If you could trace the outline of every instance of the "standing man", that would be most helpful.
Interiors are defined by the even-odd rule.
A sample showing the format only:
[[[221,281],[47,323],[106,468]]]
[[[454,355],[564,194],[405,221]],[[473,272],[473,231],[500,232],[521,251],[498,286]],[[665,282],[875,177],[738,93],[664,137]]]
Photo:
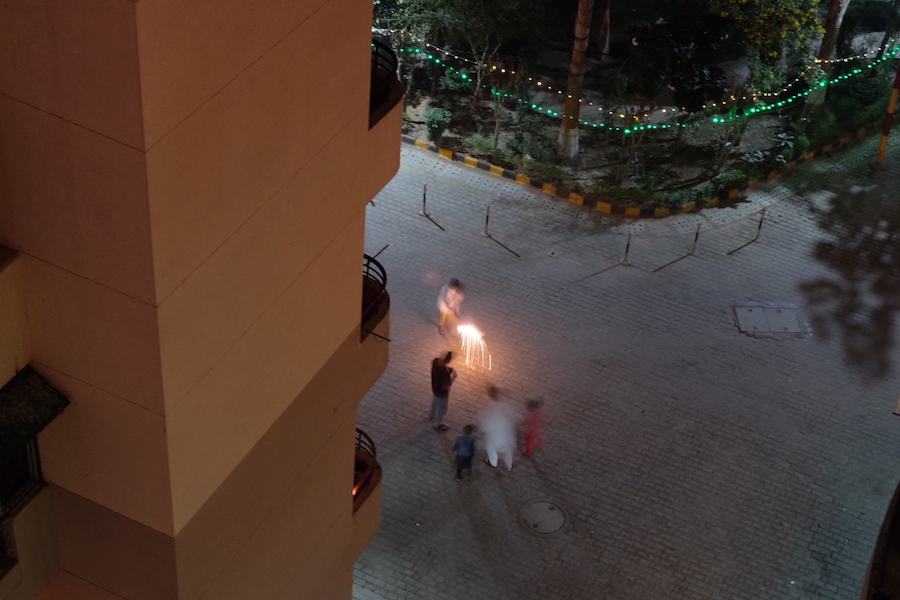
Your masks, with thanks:
[[[448,365],[452,358],[452,352],[448,351],[444,357],[435,358],[432,362],[431,380],[432,384],[433,398],[429,418],[435,431],[446,431],[449,427],[442,421],[448,409],[449,390],[457,375],[456,371]]]
[[[448,283],[441,288],[437,301],[437,307],[440,313],[439,330],[441,335],[446,334],[445,325],[451,316],[455,319],[458,318],[461,304],[464,297],[459,279],[451,278]]]
[[[484,435],[484,440],[487,456],[483,461],[492,467],[498,467],[498,456],[502,456],[507,470],[512,471],[513,457],[516,441],[516,426],[519,419],[518,413],[501,393],[497,387],[490,385],[487,391],[489,402],[480,415],[477,421],[478,426]]]

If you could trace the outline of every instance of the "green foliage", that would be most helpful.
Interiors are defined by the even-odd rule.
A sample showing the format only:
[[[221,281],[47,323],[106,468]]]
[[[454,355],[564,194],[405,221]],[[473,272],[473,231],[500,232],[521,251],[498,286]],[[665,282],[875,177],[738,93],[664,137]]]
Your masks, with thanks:
[[[434,43],[441,45],[448,42],[463,41],[475,55],[481,55],[485,50],[489,52],[506,44],[516,44],[523,55],[530,48],[539,49],[544,43],[542,16],[547,2],[532,0],[397,0],[392,10],[381,11],[387,15],[382,21],[391,27],[405,29],[425,37]]]
[[[656,170],[646,170],[634,179],[635,186],[645,190],[655,190],[661,187],[665,182],[664,174]]]
[[[542,135],[538,128],[540,121],[540,116],[526,113],[520,124],[514,129],[512,138],[506,143],[506,148],[513,156],[530,158],[540,162],[548,162],[553,160],[556,155],[555,142]]]
[[[826,110],[822,110],[818,111],[815,118],[808,125],[806,131],[806,135],[810,143],[813,147],[817,148],[835,141],[838,137],[840,132],[838,123],[833,114],[826,105]]]
[[[739,169],[735,169],[721,173],[712,179],[710,189],[712,197],[719,193],[719,192],[741,187],[749,182],[751,178],[749,174],[743,170]]]
[[[451,122],[452,114],[450,111],[440,108],[430,108],[424,112],[424,119],[430,141],[435,142],[439,141]]]
[[[566,185],[569,179],[568,174],[558,166],[548,162],[535,160],[527,158],[514,158],[512,161],[518,170],[536,179],[558,186]]]
[[[647,204],[653,206],[659,206],[666,201],[666,195],[642,188],[630,187],[623,187],[612,185],[602,190],[602,195],[606,198],[616,203],[631,205]]]
[[[861,73],[844,81],[830,85],[826,102],[835,118],[846,129],[851,129],[868,124],[886,112],[891,88],[891,80],[890,61],[885,61],[876,68],[865,70]]]
[[[474,150],[477,155],[489,156],[502,151],[496,146],[492,140],[481,135],[475,135],[464,138],[461,143],[466,147]]]
[[[750,69],[750,86],[761,91],[769,91],[782,87],[784,78],[782,58],[797,59],[803,57],[810,57],[813,44],[824,31],[820,21],[820,0],[710,0],[712,6],[720,11],[721,15],[733,20],[747,54],[751,58]]]
[[[710,199],[715,196],[717,192],[713,192],[711,184],[707,181],[706,183],[687,189],[666,193],[659,202],[659,206],[671,208],[681,207],[689,204],[694,203],[699,207],[705,206]]]

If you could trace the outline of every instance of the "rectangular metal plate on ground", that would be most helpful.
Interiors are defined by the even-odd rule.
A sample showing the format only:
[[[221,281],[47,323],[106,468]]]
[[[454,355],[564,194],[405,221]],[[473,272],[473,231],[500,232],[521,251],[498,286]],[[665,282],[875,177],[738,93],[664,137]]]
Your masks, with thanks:
[[[740,306],[735,308],[735,312],[738,320],[738,324],[740,331],[748,333],[756,333],[770,331],[766,317],[765,310],[761,307],[755,307]]]
[[[802,331],[794,309],[788,308],[767,308],[764,309],[768,325],[768,330],[772,332],[781,333],[798,333]]]

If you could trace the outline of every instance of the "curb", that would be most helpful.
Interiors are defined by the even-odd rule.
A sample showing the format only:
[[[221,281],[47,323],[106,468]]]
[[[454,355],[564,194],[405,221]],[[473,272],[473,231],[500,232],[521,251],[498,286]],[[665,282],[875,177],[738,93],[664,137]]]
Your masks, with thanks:
[[[575,204],[589,207],[608,215],[623,216],[627,218],[663,218],[679,214],[692,213],[704,208],[718,207],[719,203],[739,197],[741,193],[792,171],[797,167],[818,158],[829,155],[853,141],[875,132],[875,127],[863,127],[858,129],[851,135],[843,135],[836,141],[812,152],[808,152],[777,169],[773,169],[765,177],[752,180],[740,187],[723,190],[704,204],[690,203],[678,208],[642,208],[586,199],[582,195],[563,187],[558,187],[515,171],[497,166],[483,160],[447,149],[441,148],[433,143],[417,139],[405,134],[401,136],[402,142],[434,153],[448,160],[463,163],[473,168],[477,168],[536,189],[547,195]]]

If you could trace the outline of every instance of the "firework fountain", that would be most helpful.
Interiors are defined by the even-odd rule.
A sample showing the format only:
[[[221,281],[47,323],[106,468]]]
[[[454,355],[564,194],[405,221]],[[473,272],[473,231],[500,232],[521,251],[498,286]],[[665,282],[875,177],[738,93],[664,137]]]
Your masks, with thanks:
[[[483,369],[491,370],[491,356],[484,341],[481,334],[474,326],[468,325],[462,325],[457,328],[461,342],[461,348],[465,358],[465,364],[471,368],[485,370]]]

